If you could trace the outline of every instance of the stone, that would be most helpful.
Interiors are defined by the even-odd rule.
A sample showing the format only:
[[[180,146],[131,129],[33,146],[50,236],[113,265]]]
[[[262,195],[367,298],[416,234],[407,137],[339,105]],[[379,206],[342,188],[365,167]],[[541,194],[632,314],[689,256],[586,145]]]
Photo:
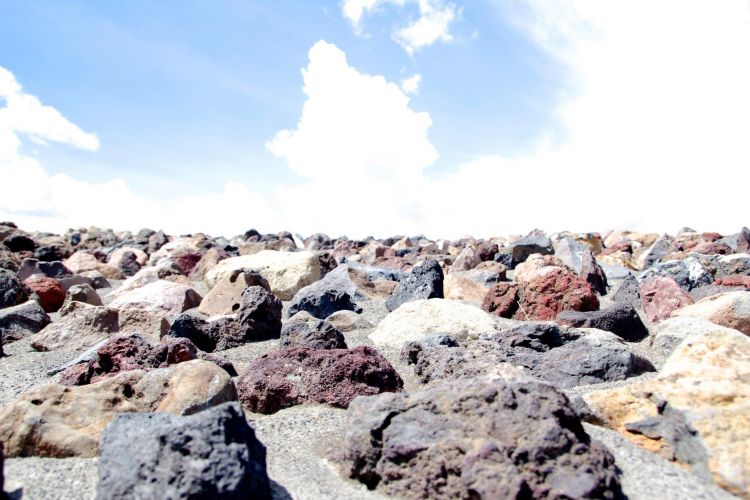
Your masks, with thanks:
[[[657,276],[671,278],[683,289],[688,292],[695,288],[711,284],[713,278],[709,270],[705,268],[697,258],[693,257],[689,257],[681,260],[672,260],[659,263],[654,265],[643,272],[638,276],[638,280],[642,283],[650,278]]]
[[[704,319],[687,316],[675,316],[664,320],[654,326],[650,340],[650,345],[651,351],[654,355],[655,364],[660,367],[664,362],[686,338],[701,335],[715,331],[731,330]]]
[[[391,296],[386,302],[386,306],[389,311],[393,311],[405,303],[417,300],[428,299],[442,299],[444,296],[443,281],[444,277],[442,269],[439,263],[433,259],[428,259],[413,268],[411,272],[403,277]]]
[[[19,305],[0,309],[0,336],[4,344],[5,343],[18,340],[38,332],[48,325],[51,321],[48,315],[36,301],[31,300]]]
[[[559,313],[556,318],[556,323],[568,326],[582,328],[592,328],[611,332],[627,341],[637,342],[647,337],[649,333],[635,309],[629,302],[616,302],[603,310],[583,312],[567,310]]]
[[[648,269],[660,260],[661,258],[675,250],[674,242],[673,238],[667,235],[661,236],[639,257],[638,262],[640,269]]]
[[[482,260],[477,250],[473,247],[469,245],[464,248],[457,256],[450,268],[451,273],[471,270],[481,263]]]
[[[691,252],[708,255],[726,255],[735,253],[733,249],[728,245],[724,243],[720,242],[704,242],[694,246],[691,250]]]
[[[521,305],[515,315],[516,319],[529,320],[553,320],[559,312],[566,310],[583,311],[593,311],[599,309],[599,301],[590,284],[583,279],[561,268],[555,268],[533,279],[521,286]]]
[[[307,403],[321,403],[345,409],[355,397],[400,391],[403,387],[402,379],[388,361],[373,348],[368,346],[360,346],[353,349],[325,349],[297,348],[276,350],[250,362],[246,370],[238,380],[237,387],[240,400],[245,408],[253,412],[269,414],[291,406]]]
[[[86,282],[98,290],[100,289],[111,288],[111,285],[105,276],[98,271],[86,271],[75,276],[70,279],[74,279],[78,277],[84,278]],[[62,281],[65,287],[67,279],[63,278]],[[70,284],[78,284],[78,282]]]
[[[65,291],[58,280],[43,275],[35,274],[24,280],[24,284],[34,293],[37,299],[44,310],[49,313],[55,312],[59,310],[65,300],[66,295]]]
[[[569,329],[549,323],[524,322],[514,327],[498,332],[483,335],[477,340],[462,345],[445,343],[436,344],[422,341],[406,344],[402,351],[402,358],[408,358],[407,362],[414,365],[415,374],[423,384],[438,381],[470,378],[490,374],[498,374],[508,364],[523,368],[529,374],[564,388],[569,388],[589,384],[622,380],[655,369],[649,361],[631,352],[621,339],[609,332],[591,329]]]
[[[149,371],[135,370],[124,372],[95,384],[68,387],[57,384],[49,384],[30,389],[0,409],[0,442],[5,443],[7,457],[33,456],[63,458],[68,457],[94,457],[98,455],[100,438],[104,429],[116,413],[133,412],[169,412],[181,415],[188,415],[225,402],[236,400],[235,386],[226,371],[208,361],[194,360],[168,367]]]
[[[550,238],[541,234],[532,234],[513,242],[509,245],[512,250],[512,260],[514,266],[520,263],[525,262],[528,257],[533,254],[540,254],[545,255],[554,253],[554,249]]]
[[[27,258],[22,261],[17,273],[19,279],[24,280],[35,274],[41,274],[51,278],[61,279],[73,276],[72,272],[61,262],[41,262],[36,259]]]
[[[252,286],[259,286],[270,292],[270,287],[266,279],[262,277],[259,273],[252,271],[235,270],[227,275],[224,275],[211,289],[202,300],[198,308],[200,312],[209,316],[235,314],[239,309],[242,294],[246,288]]]
[[[65,302],[67,303],[72,302],[81,302],[97,306],[103,305],[101,299],[95,289],[90,285],[86,283],[73,285],[67,290]]]
[[[733,287],[743,287],[746,291],[750,291],[750,276],[727,276],[720,278],[716,279],[712,284],[718,286]]]
[[[410,302],[405,304],[389,314],[381,321],[369,337],[376,346],[384,346],[400,348],[404,342],[418,340],[429,334],[442,333],[450,335],[459,341],[478,338],[481,333],[496,331],[503,325],[511,325],[516,323],[511,320],[505,320],[489,314],[474,306],[444,299],[430,299]]]
[[[279,337],[281,328],[282,303],[276,295],[259,286],[251,286],[244,291],[241,297],[240,308],[238,312],[238,321],[247,332],[247,336],[259,340]]]
[[[327,317],[326,320],[334,326],[338,330],[343,333],[344,333],[373,328],[374,325],[360,314],[351,311],[341,310],[343,311],[338,311]]]
[[[119,331],[118,319],[118,311],[107,307],[93,306],[79,302],[72,302],[62,310],[60,319],[48,325],[32,336],[31,347],[39,351],[66,350],[83,350],[107,338]]]
[[[500,317],[507,318],[512,318],[518,309],[519,303],[518,286],[512,283],[502,282],[494,285],[489,289],[482,302],[481,306],[482,310]]]
[[[582,255],[586,252],[591,251],[591,247],[587,244],[569,237],[565,237],[557,241],[553,242],[554,254],[567,268],[580,275],[582,268]]]
[[[203,254],[199,252],[191,252],[183,252],[173,255],[172,259],[176,267],[177,267],[186,275],[190,275],[195,269],[200,261],[202,260]]]
[[[601,295],[606,295],[608,286],[607,278],[605,273],[601,266],[597,262],[590,248],[585,248],[581,254],[581,269],[578,273],[578,275],[588,282],[594,290]]]
[[[199,305],[201,301],[201,296],[187,285],[165,280],[158,280],[131,291],[118,297],[109,304],[111,308],[122,309],[133,309],[158,313],[165,315],[176,315]]]
[[[3,500],[7,497],[4,491],[4,447],[2,443],[0,443],[0,496]]]
[[[603,445],[590,439],[565,395],[550,385],[527,379],[510,380],[482,378],[449,384],[411,393],[382,395],[354,400],[349,408],[346,429],[341,447],[333,459],[341,463],[348,476],[389,497],[400,498],[622,498],[613,456]]]
[[[78,250],[62,263],[74,273],[77,274],[87,271],[99,271],[105,277],[109,279],[124,279],[125,277],[120,270],[115,267],[105,264],[97,259],[95,255],[88,251],[84,250]]]
[[[714,278],[722,278],[730,276],[750,276],[750,254],[746,253],[723,256],[719,256],[710,260],[715,270]]]
[[[14,272],[4,269],[0,269],[0,308],[13,306],[24,303],[29,297],[30,291],[26,285],[18,278]]]
[[[637,382],[619,388],[589,392],[584,398],[599,424],[618,431],[635,444],[687,467],[695,474],[715,482],[733,494],[743,497],[750,497],[750,463],[747,459],[747,444],[750,440],[750,339],[740,332],[717,326],[715,330],[687,336],[666,361],[656,378]]]
[[[27,235],[20,232],[16,232],[6,237],[3,241],[4,246],[8,248],[10,251],[15,253],[27,251],[34,251],[37,245],[32,238]]]
[[[102,437],[97,499],[161,498],[168,499],[197,498],[238,498],[271,499],[270,481],[266,469],[266,449],[247,422],[239,404],[230,402],[187,416],[179,416],[167,413],[119,413],[106,428]]]
[[[564,269],[563,263],[553,255],[531,254],[524,262],[517,265],[514,271],[514,280],[519,284],[523,284],[528,282],[541,275],[554,269]]]
[[[747,227],[743,227],[738,234],[736,248],[736,253],[750,253],[750,231]]]
[[[468,277],[463,273],[452,273],[445,276],[444,285],[444,298],[452,300],[456,300],[470,302],[479,305],[481,304],[489,289],[489,288]]]
[[[346,349],[347,347],[344,337],[341,332],[326,320],[319,320],[315,318],[311,318],[311,320],[304,320],[290,321],[282,328],[280,336],[279,345],[282,348],[306,347],[318,349]]]
[[[291,300],[300,289],[316,281],[322,277],[320,262],[316,254],[308,251],[292,252],[285,252],[269,250],[264,250],[254,254],[228,258],[219,262],[210,270],[206,272],[205,278],[209,287],[213,287],[221,276],[228,274],[237,269],[253,270],[259,272],[268,282],[272,292],[282,300]]]
[[[641,282],[639,291],[641,295],[644,313],[649,321],[659,321],[668,318],[672,312],[682,307],[694,303],[693,299],[676,283],[674,279],[667,277],[656,276]]]
[[[349,275],[349,267],[345,265],[340,265],[326,275],[322,279],[302,288],[294,295],[288,309],[288,313],[290,317],[300,311],[306,311],[316,318],[323,319],[340,310],[348,310],[358,313],[362,312],[361,304],[365,297],[357,288]]]
[[[627,303],[637,310],[642,310],[643,305],[640,293],[640,286],[637,279],[631,275],[622,280],[616,292],[612,296],[613,301],[617,303]]]
[[[672,316],[701,318],[710,321],[716,324],[737,330],[750,336],[750,293],[745,291],[731,291],[710,296],[690,305],[685,306],[672,312]]]
[[[454,274],[457,276],[466,277],[484,286],[488,287],[494,284],[502,281],[506,281],[507,268],[508,267],[498,262],[490,261],[486,261],[481,263],[472,270]]]
[[[168,333],[170,325],[166,318],[159,313],[149,311],[134,309],[123,309],[118,312],[118,325],[119,333],[123,334],[128,333],[137,333],[142,335],[151,342],[158,342],[160,338]]]

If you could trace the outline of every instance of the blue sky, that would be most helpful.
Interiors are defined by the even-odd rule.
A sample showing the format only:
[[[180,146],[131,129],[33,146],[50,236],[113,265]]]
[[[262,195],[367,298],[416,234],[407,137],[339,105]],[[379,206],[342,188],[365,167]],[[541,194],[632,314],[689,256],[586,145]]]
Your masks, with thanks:
[[[538,226],[551,230],[604,230],[622,227],[671,232],[685,225],[730,232],[745,223],[739,182],[722,187],[728,204],[722,217],[685,202],[683,193],[695,189],[697,173],[711,167],[747,182],[750,67],[750,7],[745,0],[728,0],[720,5],[698,0],[631,1],[449,0],[221,1],[134,1],[6,0],[0,18],[0,68],[5,70],[7,92],[0,77],[0,179],[9,185],[36,186],[33,195],[0,200],[0,216],[37,229],[57,230],[94,224],[132,230],[146,225],[174,231],[240,232],[253,225],[260,230],[364,234],[427,233],[434,237],[522,233]],[[421,75],[417,88],[395,87],[416,74]]]

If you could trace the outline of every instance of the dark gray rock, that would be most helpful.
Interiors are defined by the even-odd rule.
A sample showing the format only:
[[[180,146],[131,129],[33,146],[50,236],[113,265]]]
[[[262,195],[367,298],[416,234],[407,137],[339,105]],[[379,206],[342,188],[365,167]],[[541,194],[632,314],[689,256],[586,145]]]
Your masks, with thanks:
[[[323,319],[340,310],[349,310],[358,313],[362,312],[362,308],[359,304],[365,297],[358,291],[354,283],[350,278],[348,273],[349,269],[347,265],[340,265],[320,280],[299,290],[292,299],[287,312],[290,317],[301,311],[305,311],[319,319]]]
[[[274,294],[259,286],[250,286],[243,291],[240,302],[240,308],[238,312],[238,321],[246,333],[246,338],[254,340],[261,340],[275,338],[279,338],[281,327],[282,303]]]
[[[596,260],[591,249],[587,246],[581,253],[581,268],[578,275],[587,281],[598,294],[602,295],[606,295],[608,285],[606,276],[604,271],[599,265]]]
[[[141,269],[141,265],[137,261],[137,257],[135,253],[131,250],[127,250],[122,253],[121,258],[118,263],[118,269],[126,276],[133,276]]]
[[[92,286],[87,283],[73,285],[67,290],[65,303],[74,302],[72,301],[82,302],[97,306],[102,304],[101,298]]]
[[[342,449],[335,458],[342,463],[349,476],[389,496],[405,498],[622,498],[613,456],[602,444],[591,441],[565,395],[550,385],[530,380],[475,379],[446,384],[421,391],[403,394],[386,394],[354,400],[348,409],[348,421]]]
[[[69,257],[73,252],[70,246],[62,242],[58,242],[39,246],[34,252],[34,257],[40,261],[49,262],[62,260]]]
[[[282,328],[280,337],[279,346],[283,348],[306,347],[321,349],[346,349],[347,347],[343,334],[329,322],[325,320],[315,320],[311,321],[292,321],[288,323]]]
[[[72,271],[66,267],[61,261],[46,262],[42,262],[36,259],[27,258],[22,261],[17,273],[19,279],[24,280],[34,274],[42,274],[49,277],[57,279],[69,278],[73,275]]]
[[[3,244],[12,252],[32,251],[36,248],[36,244],[32,238],[27,235],[20,232],[16,232],[8,236],[3,240]]]
[[[43,328],[51,322],[50,318],[38,302],[30,300],[22,304],[2,309],[0,309],[0,335],[5,343],[18,340],[29,335],[39,332]]]
[[[643,268],[645,269],[650,267],[657,262],[663,257],[668,254],[676,251],[673,238],[667,235],[663,235],[658,238],[646,252],[645,256],[643,258]]]
[[[391,297],[386,301],[386,306],[389,311],[393,311],[403,304],[415,300],[435,298],[444,298],[443,284],[444,276],[440,263],[433,259],[427,259],[422,263],[412,268],[411,272],[403,277],[399,282]]]
[[[27,301],[30,295],[30,291],[26,285],[11,271],[0,269],[0,308],[3,308],[17,305]]]
[[[750,257],[740,254],[737,255],[721,256],[705,256],[710,259],[709,265],[714,268],[715,278],[720,278],[737,275],[742,276],[750,276]]]
[[[119,413],[106,428],[102,439],[97,499],[202,499],[215,498],[238,499],[254,498],[271,499],[270,484],[266,469],[266,449],[247,422],[239,404],[235,402],[222,404],[189,416],[179,416],[168,413]]]
[[[503,331],[484,335],[464,346],[452,346],[443,344],[421,345],[417,348],[407,343],[402,350],[402,358],[414,366],[415,373],[422,383],[430,383],[439,380],[465,379],[491,373],[502,363],[510,363],[516,366],[523,366],[534,376],[565,388],[581,385],[620,380],[654,369],[649,361],[631,352],[619,338],[607,332],[584,332],[548,323],[527,322]]]
[[[560,324],[573,327],[584,328],[594,328],[611,332],[628,341],[639,341],[648,336],[649,333],[635,309],[629,302],[616,302],[611,306],[598,311],[582,312],[569,310],[560,312],[555,320]]]
[[[655,276],[659,276],[671,278],[683,289],[688,292],[695,288],[711,284],[713,280],[712,274],[701,262],[697,257],[689,257],[685,259],[667,261],[655,264],[641,273],[638,277],[638,281],[641,283]]]
[[[404,343],[400,355],[401,361],[410,364],[415,364],[417,361],[422,350],[437,346],[452,347],[459,347],[459,345],[451,336],[444,334],[430,334],[416,341],[411,341]]]
[[[526,261],[529,256],[536,253],[544,255],[550,254],[554,254],[554,250],[550,238],[542,234],[532,234],[513,242],[509,246],[512,250],[512,268],[518,264]]]
[[[629,304],[637,310],[642,310],[642,304],[638,280],[633,276],[631,275],[622,280],[616,292],[613,294],[612,298],[614,302],[621,302]]]

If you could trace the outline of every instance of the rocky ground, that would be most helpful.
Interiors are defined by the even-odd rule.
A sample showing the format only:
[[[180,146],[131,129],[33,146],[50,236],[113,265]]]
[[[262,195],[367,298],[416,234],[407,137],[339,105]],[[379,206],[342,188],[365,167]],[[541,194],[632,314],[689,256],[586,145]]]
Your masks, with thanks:
[[[174,236],[145,229],[135,234],[88,228],[57,235],[25,232],[11,223],[0,224],[0,488],[10,498],[634,498],[750,498],[750,233],[746,228],[735,234],[698,233],[686,228],[671,236],[618,231],[603,235],[562,233],[448,241],[414,237],[356,240],[250,232],[228,239],[201,234]]]

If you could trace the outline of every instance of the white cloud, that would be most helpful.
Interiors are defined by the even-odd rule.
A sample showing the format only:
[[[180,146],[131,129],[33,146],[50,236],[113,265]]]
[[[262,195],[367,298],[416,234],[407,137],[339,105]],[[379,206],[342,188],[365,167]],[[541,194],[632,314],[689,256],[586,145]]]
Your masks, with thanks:
[[[421,82],[422,76],[419,74],[414,74],[414,75],[403,80],[401,82],[400,86],[403,92],[407,94],[417,94],[419,90],[419,86]]]
[[[393,35],[394,40],[410,55],[423,48],[432,45],[438,41],[449,42],[454,39],[450,31],[450,25],[457,18],[458,8],[452,4],[446,4],[441,0],[343,0],[342,5],[342,15],[350,21],[357,35],[364,35],[363,19],[366,15],[370,15],[386,4],[392,4],[402,7],[407,3],[414,3],[418,4],[419,17],[396,30]]]

